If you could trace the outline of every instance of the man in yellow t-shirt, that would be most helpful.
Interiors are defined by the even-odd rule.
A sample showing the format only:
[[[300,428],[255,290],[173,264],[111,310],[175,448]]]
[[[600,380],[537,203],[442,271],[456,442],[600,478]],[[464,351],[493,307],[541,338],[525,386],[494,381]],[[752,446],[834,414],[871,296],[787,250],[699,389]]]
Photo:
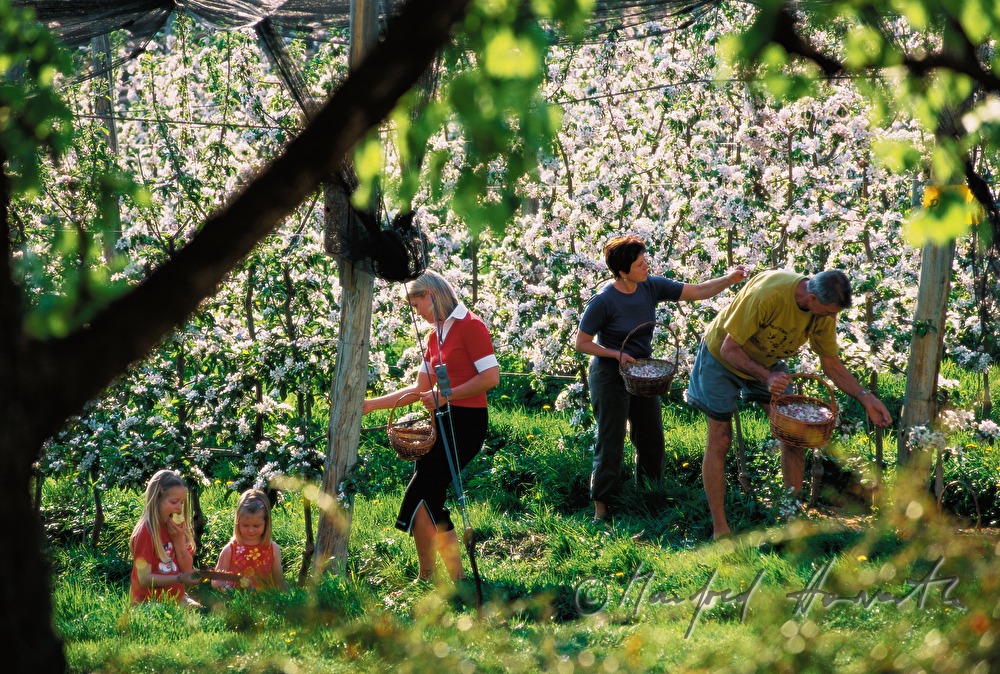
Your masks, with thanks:
[[[708,425],[706,451],[702,468],[703,482],[712,516],[715,538],[731,533],[724,512],[725,482],[724,463],[732,441],[732,418],[741,390],[747,390],[751,398],[762,403],[787,389],[791,381],[782,359],[793,355],[806,341],[819,358],[822,371],[838,388],[860,401],[873,422],[881,428],[893,421],[883,402],[860,385],[838,357],[835,315],[852,304],[851,283],[841,270],[830,270],[808,277],[789,271],[773,270],[758,274],[742,288],[732,303],[718,314],[707,329],[693,365],[687,395],[688,402],[706,414]],[[805,451],[781,443],[781,466],[784,485],[794,493],[801,491],[805,461]]]

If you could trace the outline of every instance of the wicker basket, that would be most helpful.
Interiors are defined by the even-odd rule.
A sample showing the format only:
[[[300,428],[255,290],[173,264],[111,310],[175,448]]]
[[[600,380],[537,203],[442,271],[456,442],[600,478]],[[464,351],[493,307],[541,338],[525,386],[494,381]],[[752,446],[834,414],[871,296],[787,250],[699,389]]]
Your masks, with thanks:
[[[673,378],[677,371],[679,354],[679,340],[676,334],[667,325],[653,321],[649,321],[636,326],[622,342],[619,358],[619,371],[623,378],[626,389],[630,394],[651,397],[666,393],[670,388]],[[632,363],[622,364],[621,359],[625,345],[634,333],[638,330],[649,325],[661,325],[674,337],[675,349],[674,361],[652,358],[637,359]],[[660,369],[663,373],[661,377],[639,376],[635,374],[636,369],[647,366]]]
[[[387,432],[390,444],[401,459],[412,461],[417,460],[429,452],[437,438],[437,432],[433,420],[426,417],[394,424],[394,417],[396,409],[404,399],[414,398],[419,400],[419,393],[410,393],[399,397],[391,409],[387,427]]]
[[[825,386],[829,394],[829,401],[803,395],[784,395],[772,396],[770,404],[770,423],[773,436],[789,446],[802,449],[823,447],[829,442],[837,417],[837,403],[832,389],[822,377],[812,374],[800,373],[791,375],[792,378],[802,378],[815,379]],[[807,421],[789,416],[785,413],[779,412],[777,408],[796,403],[803,403],[827,409],[830,414],[828,419],[821,421]]]

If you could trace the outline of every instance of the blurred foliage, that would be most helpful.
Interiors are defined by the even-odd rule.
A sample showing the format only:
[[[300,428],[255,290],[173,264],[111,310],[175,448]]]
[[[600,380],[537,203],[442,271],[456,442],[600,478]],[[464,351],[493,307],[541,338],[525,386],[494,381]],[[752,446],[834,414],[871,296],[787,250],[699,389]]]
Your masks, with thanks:
[[[57,76],[70,73],[71,63],[67,54],[59,48],[49,32],[32,21],[33,14],[30,10],[10,8],[9,0],[0,0],[0,108],[0,151],[6,164],[6,172],[14,192],[28,195],[37,194],[41,188],[41,157],[47,155],[56,158],[66,151],[72,131],[70,111],[58,93],[56,87]]]
[[[542,88],[552,29],[579,35],[592,6],[592,0],[541,1],[526,3],[509,0],[474,0],[454,43],[441,56],[438,95],[425,103],[416,91],[403,100],[391,117],[392,131],[386,138],[400,162],[399,182],[384,181],[380,186],[394,209],[409,210],[423,180],[429,182],[432,198],[439,199],[446,193],[452,210],[474,235],[485,229],[502,232],[522,203],[515,191],[520,181],[534,177],[541,154],[548,150],[561,126],[561,111],[543,97]],[[361,207],[375,194],[373,184],[383,179],[381,141],[376,133],[358,146],[354,158],[361,184],[353,199]],[[451,136],[464,139],[462,156],[455,156],[445,149],[429,147],[429,140],[444,130]],[[451,181],[443,172],[450,163],[458,163],[458,180]]]
[[[996,236],[1000,223],[988,166],[996,161],[1000,147],[1000,64],[995,37],[1000,33],[1000,5],[990,0],[845,0],[811,3],[792,3],[785,0],[762,0],[755,20],[742,34],[732,37],[726,48],[730,67],[756,69],[762,87],[777,99],[811,96],[815,82],[825,77],[854,79],[869,98],[876,123],[912,114],[937,141],[927,171],[930,184],[946,186],[967,184],[990,216],[982,221],[986,233]],[[947,197],[925,204],[925,211],[916,213],[908,231],[912,243],[941,242],[957,238],[979,222],[958,199]],[[882,143],[875,146],[877,156],[894,171],[916,169],[917,149],[905,143]]]

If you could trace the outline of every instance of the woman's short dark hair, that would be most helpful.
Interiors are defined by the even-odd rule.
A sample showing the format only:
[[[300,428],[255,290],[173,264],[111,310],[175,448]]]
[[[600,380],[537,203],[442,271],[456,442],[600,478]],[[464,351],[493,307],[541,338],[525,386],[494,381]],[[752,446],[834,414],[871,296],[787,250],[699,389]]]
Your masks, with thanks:
[[[809,278],[807,282],[807,291],[815,295],[822,304],[835,306],[845,309],[850,307],[852,303],[852,291],[849,279],[843,271],[835,269],[821,272]]]
[[[620,272],[628,273],[638,257],[646,252],[646,245],[639,237],[632,235],[614,237],[608,242],[604,249],[605,262],[613,275],[617,280]]]

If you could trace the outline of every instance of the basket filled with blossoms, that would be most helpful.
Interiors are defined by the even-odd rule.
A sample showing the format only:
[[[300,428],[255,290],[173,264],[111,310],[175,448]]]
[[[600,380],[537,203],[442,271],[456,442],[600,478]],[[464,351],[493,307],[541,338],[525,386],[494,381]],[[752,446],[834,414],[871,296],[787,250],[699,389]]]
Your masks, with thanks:
[[[626,389],[630,394],[651,397],[666,393],[669,389],[678,367],[679,351],[679,340],[675,332],[666,325],[655,321],[649,321],[636,326],[626,337],[621,346],[619,358],[619,370],[624,380]],[[624,352],[624,346],[637,330],[653,325],[659,325],[663,327],[674,337],[674,357],[673,362],[665,359],[653,358],[641,358],[629,363],[621,363],[621,357]]]
[[[398,398],[390,411],[387,428],[387,432],[390,444],[401,459],[412,461],[416,460],[427,454],[437,439],[437,433],[433,420],[425,416],[413,418],[408,416],[395,421],[395,414],[398,406],[406,399],[410,399],[410,404],[420,397],[418,393],[409,393]]]
[[[817,375],[805,373],[791,374],[792,379],[800,378],[816,380],[825,387],[829,395],[829,400],[798,394],[791,394],[772,396],[770,404],[770,423],[773,437],[790,446],[801,449],[823,447],[829,442],[837,418],[837,405],[832,389],[823,378]]]

